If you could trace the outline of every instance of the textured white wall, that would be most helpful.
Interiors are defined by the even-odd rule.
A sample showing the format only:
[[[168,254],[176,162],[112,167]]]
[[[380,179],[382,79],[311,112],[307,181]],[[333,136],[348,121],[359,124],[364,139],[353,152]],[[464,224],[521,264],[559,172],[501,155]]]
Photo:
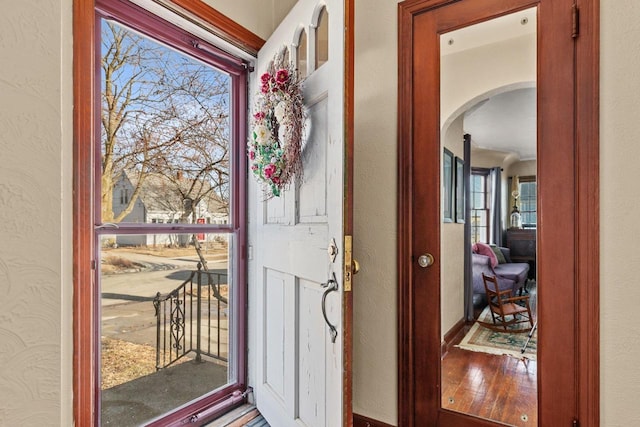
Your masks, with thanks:
[[[0,425],[7,426],[71,425],[71,366],[72,362],[71,303],[72,286],[71,241],[71,95],[71,0],[48,2],[25,0],[18,2],[3,1],[0,17],[0,55],[3,59],[0,69],[0,207],[0,292],[3,308],[0,320]]]
[[[472,157],[472,167],[489,168],[501,165],[504,168],[513,163],[516,159],[514,154],[492,150],[476,149],[472,149],[471,159]]]
[[[396,248],[397,156],[396,152],[397,86],[397,1],[379,0],[355,0],[355,130],[354,153],[355,160],[354,193],[354,257],[361,262],[361,271],[354,281],[354,361],[353,376],[354,384],[353,412],[395,425],[397,417],[397,289]]]
[[[441,227],[441,252],[440,257],[441,273],[441,338],[454,327],[456,323],[464,318],[464,224],[455,222],[449,223],[442,222]],[[459,116],[445,131],[442,144],[457,157],[464,158],[463,125],[463,117]],[[455,199],[455,177],[454,179],[453,195]],[[455,201],[454,201],[453,214],[455,218]],[[455,175],[455,162],[454,164],[454,177]]]
[[[0,320],[0,424],[25,426],[72,425],[71,416],[71,313],[71,163],[72,147],[71,126],[71,0],[56,2],[25,0],[18,2],[3,1],[3,13],[0,17],[0,144],[0,287],[4,310]],[[356,255],[363,265],[355,287],[354,374],[354,411],[395,425],[397,418],[396,397],[396,257],[396,109],[397,89],[396,0],[356,0],[356,170],[355,185]],[[640,226],[629,214],[640,207],[640,173],[636,161],[640,156],[635,127],[640,113],[640,79],[636,70],[640,69],[640,22],[640,3],[635,0],[602,0],[601,70],[601,425],[611,427],[640,425],[640,410],[635,400],[640,393],[640,369],[636,363],[640,348],[640,326],[633,320],[640,295],[637,276],[640,254],[636,249]]]
[[[640,368],[637,362],[640,351],[640,324],[634,321],[640,296],[638,281],[640,222],[635,218],[640,207],[640,168],[637,163],[640,158],[640,145],[638,141],[638,119],[640,115],[640,75],[638,71],[640,67],[640,3],[636,0],[601,0],[601,137],[600,141],[601,177],[601,340],[601,400],[602,426],[617,427],[640,425],[640,407],[636,398],[640,395]]]
[[[296,0],[203,0],[203,1],[253,32],[257,35],[266,40],[273,31],[296,2]]]
[[[526,161],[519,161],[512,164],[507,168],[505,166],[505,174],[507,177],[516,175],[521,176],[537,175],[537,160],[528,160]]]
[[[441,60],[441,86],[443,94],[441,101],[441,119],[446,129],[446,124],[473,105],[495,94],[503,92],[503,88],[508,86],[512,89],[523,87],[531,87],[536,78],[536,50],[535,34],[531,34],[449,55],[443,56]],[[469,76],[472,69],[472,77]]]

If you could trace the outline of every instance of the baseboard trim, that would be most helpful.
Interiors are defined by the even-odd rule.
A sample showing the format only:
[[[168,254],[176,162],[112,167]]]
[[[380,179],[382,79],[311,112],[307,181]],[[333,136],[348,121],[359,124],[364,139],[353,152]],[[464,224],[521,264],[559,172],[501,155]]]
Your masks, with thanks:
[[[353,427],[393,427],[392,425],[379,421],[360,415],[353,413]]]
[[[448,351],[451,347],[459,343],[463,338],[467,331],[467,328],[465,328],[466,323],[464,318],[458,321],[444,336],[441,346],[441,356],[443,357]]]

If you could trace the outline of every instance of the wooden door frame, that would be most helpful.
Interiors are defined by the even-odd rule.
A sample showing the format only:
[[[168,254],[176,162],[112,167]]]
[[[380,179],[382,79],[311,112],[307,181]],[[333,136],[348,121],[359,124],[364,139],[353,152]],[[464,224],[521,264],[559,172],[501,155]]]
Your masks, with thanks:
[[[344,190],[344,202],[343,235],[353,236],[353,208],[354,154],[354,122],[355,84],[354,80],[355,70],[355,35],[354,31],[355,15],[355,0],[344,0],[344,20],[345,26],[344,57],[345,135],[344,173],[345,177]],[[353,426],[353,379],[352,375],[353,363],[353,291],[351,290],[343,293],[343,373],[343,426]],[[343,283],[347,274],[351,275],[353,289],[354,275],[358,273],[351,266],[345,264],[344,268]]]
[[[572,357],[562,356],[569,359],[572,374],[559,373],[554,358],[566,337],[566,330],[553,334],[540,335],[538,379],[539,426],[552,425],[557,414],[578,420],[581,426],[599,426],[599,400],[599,0],[564,0],[553,5],[547,0],[531,0],[530,5],[543,4],[545,17],[552,7],[570,24],[572,19],[572,4],[578,9],[579,31],[574,43],[573,94],[573,139],[556,153],[550,148],[543,149],[546,165],[538,166],[546,199],[540,201],[542,217],[544,207],[556,204],[563,207],[563,221],[554,221],[550,218],[539,231],[539,264],[545,277],[554,277],[554,273],[573,270],[573,277],[564,276],[571,294],[567,297],[573,308],[571,321],[575,326]],[[398,394],[399,426],[406,427],[436,422],[436,417],[446,426],[460,425],[461,416],[440,409],[439,384],[426,387],[427,393],[418,395],[415,388],[422,374],[439,375],[440,346],[425,339],[424,334],[416,335],[419,326],[414,323],[416,295],[421,290],[414,286],[412,259],[415,255],[412,240],[416,218],[412,214],[414,196],[412,184],[414,112],[420,102],[420,114],[432,114],[439,110],[437,103],[421,99],[421,93],[414,92],[413,71],[414,18],[430,10],[455,3],[460,0],[406,0],[398,5],[399,98],[398,103],[398,167],[399,191],[398,214]],[[569,25],[563,28],[546,28],[542,42],[549,44],[563,37],[571,37],[572,29]],[[550,189],[543,176],[557,175],[563,160],[568,170],[560,172],[565,184],[561,189]],[[559,253],[554,244],[564,238],[569,249],[562,264],[550,257]],[[557,313],[563,307],[543,295],[546,312]],[[428,367],[415,365],[415,355],[430,351]],[[439,335],[440,325],[421,325],[420,329]],[[539,63],[538,67],[548,72],[552,65]],[[496,425],[492,422],[476,420],[477,425]],[[553,330],[554,321],[547,319],[548,326],[547,331]],[[429,414],[428,418],[416,419],[416,413]],[[524,3],[509,0],[504,5]],[[439,58],[430,62],[439,68]],[[439,160],[427,166],[439,166]],[[434,53],[417,52],[423,56]],[[439,223],[433,225],[439,233]]]

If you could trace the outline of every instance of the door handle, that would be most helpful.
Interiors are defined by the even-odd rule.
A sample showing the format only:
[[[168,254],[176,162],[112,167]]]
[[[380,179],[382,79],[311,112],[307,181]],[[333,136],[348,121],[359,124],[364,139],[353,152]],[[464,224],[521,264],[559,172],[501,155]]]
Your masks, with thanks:
[[[332,343],[335,343],[338,333],[336,328],[329,320],[326,313],[326,300],[327,296],[330,292],[338,290],[338,283],[336,279],[335,273],[332,273],[332,277],[326,283],[322,283],[321,286],[326,289],[323,294],[321,306],[322,312],[324,319],[330,330],[331,339]]]
[[[429,253],[428,253],[421,255],[418,259],[418,263],[420,267],[425,268],[430,267],[435,262],[434,257]]]

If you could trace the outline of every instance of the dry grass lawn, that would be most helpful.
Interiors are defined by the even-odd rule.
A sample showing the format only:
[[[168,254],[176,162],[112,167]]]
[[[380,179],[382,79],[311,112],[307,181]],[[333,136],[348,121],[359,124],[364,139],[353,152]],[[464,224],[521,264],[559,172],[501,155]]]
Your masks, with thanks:
[[[121,340],[104,337],[102,339],[102,369],[101,388],[104,390],[152,373],[156,372],[155,365],[156,352],[154,347],[150,346],[136,344]]]

